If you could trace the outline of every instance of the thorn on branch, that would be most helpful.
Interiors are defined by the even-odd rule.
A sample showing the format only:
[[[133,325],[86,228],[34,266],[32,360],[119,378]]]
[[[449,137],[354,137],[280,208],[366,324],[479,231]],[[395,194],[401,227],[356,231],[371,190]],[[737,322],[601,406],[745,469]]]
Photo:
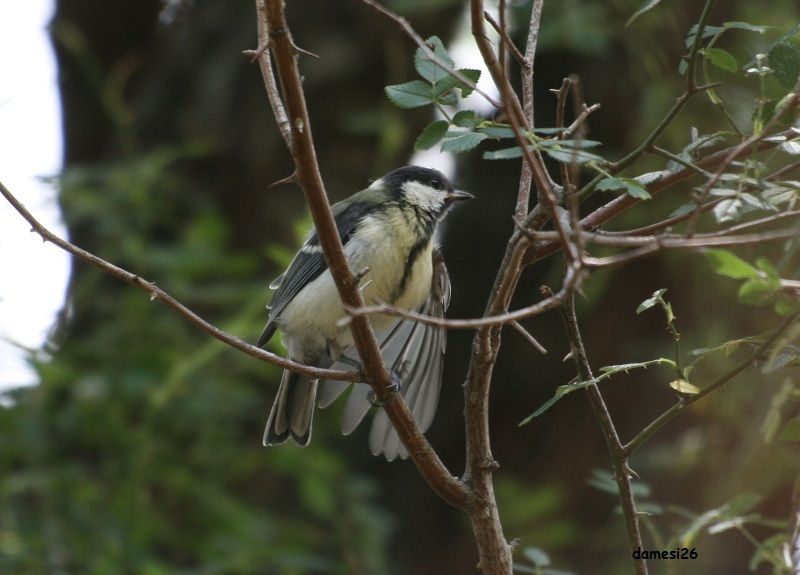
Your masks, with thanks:
[[[312,57],[316,59],[320,59],[320,56],[312,52],[299,47],[292,40],[291,45],[292,49],[298,54],[306,55]]]
[[[256,50],[250,50],[250,49],[242,51],[242,53],[245,57],[249,57],[251,63],[255,63],[270,47],[271,42],[267,41],[259,46]]]
[[[299,185],[298,177],[296,171],[293,171],[290,175],[284,178],[278,180],[268,185],[269,188],[275,187],[279,185],[288,184],[294,184]]]

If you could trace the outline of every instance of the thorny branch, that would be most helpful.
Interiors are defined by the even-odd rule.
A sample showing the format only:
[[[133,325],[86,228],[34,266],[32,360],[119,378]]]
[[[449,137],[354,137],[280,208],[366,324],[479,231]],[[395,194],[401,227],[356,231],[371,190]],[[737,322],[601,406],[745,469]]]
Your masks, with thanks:
[[[273,56],[285,106],[291,127],[291,143],[289,147],[294,163],[297,180],[303,191],[312,216],[329,269],[336,284],[343,306],[363,307],[364,303],[358,288],[358,282],[347,262],[319,170],[305,98],[297,62],[298,50],[294,44],[284,11],[284,0],[255,0],[258,18],[259,45],[268,47],[259,59]],[[435,492],[451,505],[468,509],[474,505],[467,487],[449,473],[418,427],[401,395],[393,391],[392,380],[383,362],[378,344],[366,318],[354,318],[350,326],[367,379],[420,472]]]
[[[198,328],[215,338],[247,354],[281,367],[314,377],[348,381],[359,381],[364,378],[359,372],[322,369],[292,361],[257,347],[216,327],[202,318],[161,288],[137,275],[115,265],[61,238],[44,227],[5,186],[0,182],[0,192],[11,205],[31,226],[33,231],[40,235],[44,241],[51,243],[79,259],[97,267],[115,277],[149,293],[152,300],[159,300],[181,315]]]
[[[627,526],[629,546],[631,552],[642,548],[642,540],[639,525],[639,517],[636,507],[630,477],[631,473],[629,468],[625,451],[599,388],[593,383],[586,388],[588,398],[605,439],[610,453],[624,518]],[[581,381],[593,381],[594,377],[585,351],[575,311],[574,297],[569,297],[562,306],[561,310],[570,346],[571,354]],[[647,575],[648,571],[646,561],[641,558],[634,559],[637,575]]]

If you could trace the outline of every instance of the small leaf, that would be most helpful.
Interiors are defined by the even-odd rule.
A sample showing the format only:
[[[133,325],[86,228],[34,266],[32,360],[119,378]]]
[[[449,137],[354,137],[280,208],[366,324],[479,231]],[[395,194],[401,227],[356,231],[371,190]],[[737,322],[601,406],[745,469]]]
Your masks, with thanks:
[[[715,66],[720,69],[734,73],[738,70],[738,64],[734,56],[725,50],[718,48],[706,48],[703,53],[706,58]]]
[[[800,441],[800,416],[797,416],[787,422],[779,434],[778,439],[784,441]]]
[[[667,291],[667,288],[662,288],[654,292],[652,296],[641,303],[639,305],[636,309],[636,313],[639,314],[655,306]]]
[[[704,39],[713,36],[722,31],[722,27],[716,26],[708,26],[704,26],[702,38]],[[696,35],[698,26],[695,23],[690,29],[687,35],[685,42],[686,47],[688,48],[692,46],[695,40]]]
[[[431,123],[425,128],[416,140],[414,147],[415,150],[420,151],[429,149],[441,140],[447,132],[449,125],[447,121],[443,120],[439,120]]]
[[[548,410],[565,395],[577,390],[582,389],[595,384],[596,380],[592,379],[590,380],[566,384],[557,387],[553,397],[546,402],[533,413],[521,421],[517,426],[521,427],[525,425]]]
[[[768,26],[756,25],[746,22],[736,21],[732,21],[723,23],[723,28],[728,29],[735,29],[763,34],[770,28],[772,28]]]
[[[700,389],[695,386],[691,384],[687,381],[682,379],[678,379],[673,381],[669,384],[672,389],[676,390],[679,394],[686,395],[696,395],[700,393]]]
[[[385,86],[385,92],[389,100],[400,108],[414,108],[427,105],[433,103],[433,95],[431,86],[419,80],[415,80],[404,84]]]
[[[756,267],[765,273],[769,279],[774,280],[772,281],[780,282],[780,274],[776,268],[772,265],[770,261],[763,257],[756,260]]]
[[[781,85],[787,89],[792,89],[800,73],[800,49],[787,42],[783,42],[775,45],[768,53],[769,65],[774,71],[775,77]]]
[[[708,249],[704,253],[718,274],[735,279],[743,279],[758,278],[759,274],[758,269],[729,251],[724,249]]]
[[[438,94],[442,94],[454,88],[459,88],[464,98],[468,97],[473,92],[473,88],[459,79],[454,74],[449,74],[435,85],[434,93]],[[479,81],[480,75],[480,70],[472,69],[459,69],[458,72],[475,84]]]
[[[650,10],[659,4],[662,0],[646,0],[635,13],[631,15],[629,19],[625,22],[625,27],[629,27],[638,17]]]
[[[457,136],[445,138],[440,149],[444,152],[458,153],[468,151],[479,145],[481,141],[485,140],[488,137],[484,134],[474,132],[458,132]]]
[[[744,303],[752,305],[763,305],[769,302],[774,294],[781,289],[779,283],[769,281],[769,280],[759,278],[748,280],[741,285],[738,291],[738,299]]]
[[[506,139],[515,138],[515,133],[511,127],[499,126],[486,126],[488,127],[479,128],[480,132],[485,134],[491,138],[500,139]]]
[[[596,162],[601,163],[606,162],[604,158],[598,155],[589,153],[581,150],[545,148],[547,155],[556,160],[563,163],[573,163],[582,164],[592,162]]]
[[[453,116],[452,121],[453,125],[466,128],[474,128],[480,123],[481,119],[473,110],[460,110]]]
[[[596,189],[600,191],[623,189],[630,196],[640,199],[650,199],[651,196],[646,187],[636,179],[630,178],[608,177],[602,180],[597,184]]]
[[[737,198],[733,198],[729,199],[725,199],[721,201],[712,208],[713,213],[717,222],[721,223],[733,220],[737,218],[743,205],[741,200]]]
[[[523,156],[522,149],[518,146],[507,148],[499,150],[487,152],[483,153],[483,159],[488,160],[502,160],[518,158]],[[536,148],[529,146],[528,149],[532,150]]]
[[[427,81],[434,84],[449,76],[449,73],[432,60],[426,52],[419,47],[415,53],[414,61],[417,72]],[[454,67],[454,63],[447,52],[441,40],[436,36],[432,36],[424,42],[438,58],[452,69]]]

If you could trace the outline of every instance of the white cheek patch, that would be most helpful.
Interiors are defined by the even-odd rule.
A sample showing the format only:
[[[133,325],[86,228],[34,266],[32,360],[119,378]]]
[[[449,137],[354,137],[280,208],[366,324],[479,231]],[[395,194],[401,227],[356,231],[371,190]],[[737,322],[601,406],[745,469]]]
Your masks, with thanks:
[[[417,181],[409,181],[402,184],[402,188],[408,201],[415,204],[426,211],[435,213],[439,211],[444,204],[445,198],[445,193],[440,190],[436,189]]]

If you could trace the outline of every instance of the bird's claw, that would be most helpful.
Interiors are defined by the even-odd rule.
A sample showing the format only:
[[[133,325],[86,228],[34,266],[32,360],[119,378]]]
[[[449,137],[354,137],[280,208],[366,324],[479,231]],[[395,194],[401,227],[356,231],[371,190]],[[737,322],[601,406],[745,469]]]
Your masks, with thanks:
[[[392,399],[394,395],[400,392],[401,388],[401,381],[399,375],[393,371],[390,371],[391,383],[387,388],[388,394],[384,400],[378,399],[372,390],[368,395],[368,402],[374,407],[382,407]]]

